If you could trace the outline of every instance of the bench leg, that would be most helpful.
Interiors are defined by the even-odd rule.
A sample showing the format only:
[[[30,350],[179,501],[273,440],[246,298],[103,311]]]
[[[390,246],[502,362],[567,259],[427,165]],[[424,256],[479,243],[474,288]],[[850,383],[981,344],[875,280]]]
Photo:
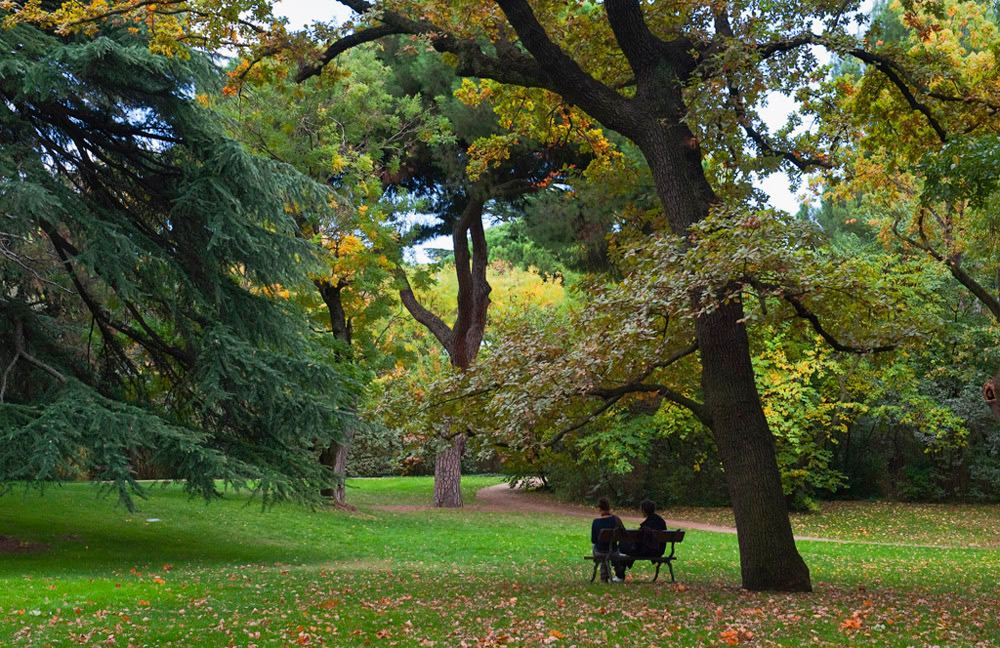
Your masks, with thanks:
[[[657,562],[656,565],[656,569],[654,574],[654,578],[649,582],[656,582],[659,572],[661,565],[661,563]]]
[[[594,566],[592,574],[590,581],[590,584],[594,582],[599,565],[599,563],[596,559],[594,562]]]
[[[671,582],[673,583],[675,582],[674,573],[672,567],[672,561],[667,561],[668,567],[670,574],[671,578]]]

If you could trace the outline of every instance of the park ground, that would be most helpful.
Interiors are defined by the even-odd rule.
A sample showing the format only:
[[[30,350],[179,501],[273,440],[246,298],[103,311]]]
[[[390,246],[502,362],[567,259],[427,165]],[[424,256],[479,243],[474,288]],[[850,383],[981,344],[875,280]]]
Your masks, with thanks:
[[[731,525],[730,512],[722,509],[668,509],[663,516],[696,523],[678,550],[677,584],[666,578],[649,584],[650,567],[640,563],[624,585],[589,584],[589,511],[533,494],[519,495],[481,489],[500,483],[496,477],[464,478],[465,510],[428,509],[430,478],[351,480],[347,496],[358,511],[308,510],[286,504],[262,512],[259,503],[236,493],[209,504],[190,500],[175,486],[154,489],[135,514],[116,507],[86,483],[49,488],[44,495],[12,493],[0,501],[0,647],[97,646],[259,647],[270,646],[621,646],[797,646],[1000,647],[1000,506],[918,505],[894,503],[833,503],[817,514],[792,517],[797,536],[840,541],[800,540],[798,546],[811,569],[815,591],[810,594],[751,593],[740,590],[736,535],[704,529]]]

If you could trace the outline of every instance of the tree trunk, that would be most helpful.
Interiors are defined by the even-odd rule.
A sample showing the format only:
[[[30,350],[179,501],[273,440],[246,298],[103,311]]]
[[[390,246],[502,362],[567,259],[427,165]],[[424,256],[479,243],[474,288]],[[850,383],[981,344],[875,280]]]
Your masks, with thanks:
[[[775,443],[767,422],[756,385],[742,303],[729,302],[695,318],[695,329],[702,367],[702,387],[714,437],[727,478],[738,534],[743,588],[751,590],[811,591],[809,570],[796,548],[776,460]],[[668,125],[647,122],[633,139],[640,146],[650,167],[660,200],[673,232],[682,236],[694,224],[707,217],[718,199],[705,177],[699,142],[684,123]],[[697,308],[701,288],[693,287],[692,300]]]
[[[435,507],[457,508],[463,506],[460,486],[461,482],[461,462],[466,444],[466,435],[458,434],[453,438],[451,448],[444,452],[438,453],[435,460],[434,487],[433,503]]]
[[[344,429],[344,443],[332,443],[328,448],[321,453],[320,460],[321,464],[330,467],[335,475],[335,479],[332,488],[325,488],[321,490],[321,495],[325,497],[331,497],[337,506],[347,506],[345,481],[346,475],[346,465],[350,447],[354,434],[353,425]]]
[[[998,394],[1000,394],[1000,372],[986,382],[982,390],[983,397],[997,421],[1000,422],[1000,400],[998,400]]]
[[[399,292],[401,301],[414,318],[428,329],[448,352],[451,364],[461,370],[469,368],[476,357],[484,334],[491,290],[486,275],[488,253],[482,220],[485,200],[480,198],[468,199],[459,219],[452,223],[456,274],[458,285],[456,322],[451,327],[420,304],[401,270],[398,275],[404,286]],[[466,444],[466,435],[461,433],[454,437],[451,448],[435,456],[434,505],[438,507],[463,507],[460,489],[461,471],[461,460]],[[472,250],[471,255],[469,249],[470,239]]]
[[[809,570],[796,548],[788,516],[775,453],[775,444],[764,414],[755,382],[741,305],[732,303],[696,319],[696,331],[702,363],[702,383],[707,406],[713,421],[713,433],[726,474],[737,527],[743,587],[749,590],[811,591]]]
[[[320,454],[320,463],[331,468],[334,474],[334,482],[332,488],[321,488],[321,496],[332,497],[337,506],[347,506],[345,481],[347,459],[354,433],[353,425],[344,428],[344,440],[340,443],[333,443]],[[342,292],[348,284],[341,279],[335,284],[317,280],[316,285],[328,309],[331,323],[331,331],[334,337],[347,345],[347,350],[344,355],[350,360],[350,349],[352,342],[352,325],[343,307]]]

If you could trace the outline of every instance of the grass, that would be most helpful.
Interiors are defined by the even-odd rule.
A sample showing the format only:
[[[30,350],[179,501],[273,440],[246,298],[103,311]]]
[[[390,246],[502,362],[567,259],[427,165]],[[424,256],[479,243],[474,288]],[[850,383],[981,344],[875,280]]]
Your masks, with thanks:
[[[360,509],[354,513],[280,506],[262,513],[258,504],[235,495],[209,505],[189,500],[176,488],[156,489],[137,516],[115,508],[84,484],[51,489],[46,495],[9,496],[0,501],[0,533],[50,545],[44,552],[0,555],[0,646],[114,645],[119,646],[463,646],[772,646],[1000,646],[1000,604],[995,593],[1000,554],[996,549],[941,549],[801,541],[798,547],[812,570],[815,592],[804,596],[740,591],[735,535],[691,531],[679,549],[678,584],[638,582],[650,574],[643,562],[624,586],[588,585],[589,568],[580,557],[589,552],[587,520],[571,516],[372,507],[418,507],[430,501],[430,478],[354,480],[347,498]],[[866,505],[844,506],[814,518],[818,535],[859,539],[920,537],[930,514],[936,529],[959,529],[969,545],[993,546],[995,532],[962,508]],[[464,478],[465,501],[474,503],[474,492],[496,478]],[[888,522],[896,525],[884,533],[877,525]]]
[[[795,534],[802,536],[901,544],[915,544],[1000,549],[1000,506],[979,504],[924,504],[893,502],[857,502],[836,501],[821,503],[819,513],[792,513],[791,520]],[[674,507],[662,512],[665,517],[729,526],[735,525],[731,509],[723,508]]]

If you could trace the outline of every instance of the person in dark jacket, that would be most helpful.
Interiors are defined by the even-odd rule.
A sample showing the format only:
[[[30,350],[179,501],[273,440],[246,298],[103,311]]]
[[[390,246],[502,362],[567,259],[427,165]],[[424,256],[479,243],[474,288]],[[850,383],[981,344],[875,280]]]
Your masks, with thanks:
[[[665,553],[666,544],[658,542],[649,534],[643,533],[642,543],[621,547],[622,553],[637,557],[660,557]],[[655,512],[655,503],[648,499],[644,499],[639,505],[645,517],[638,529],[649,529],[653,531],[665,531],[667,527],[665,520]],[[626,559],[623,564],[623,568],[631,568],[635,561]]]
[[[610,502],[607,497],[601,497],[598,502],[599,516],[592,521],[591,538],[594,556],[603,556],[614,549],[609,542],[600,542],[598,538],[602,529],[624,528],[621,520],[611,512]],[[615,562],[614,567],[615,573],[614,582],[620,582],[624,580],[625,573],[623,564]],[[606,563],[602,561],[600,565],[602,582],[608,582],[610,577]]]

